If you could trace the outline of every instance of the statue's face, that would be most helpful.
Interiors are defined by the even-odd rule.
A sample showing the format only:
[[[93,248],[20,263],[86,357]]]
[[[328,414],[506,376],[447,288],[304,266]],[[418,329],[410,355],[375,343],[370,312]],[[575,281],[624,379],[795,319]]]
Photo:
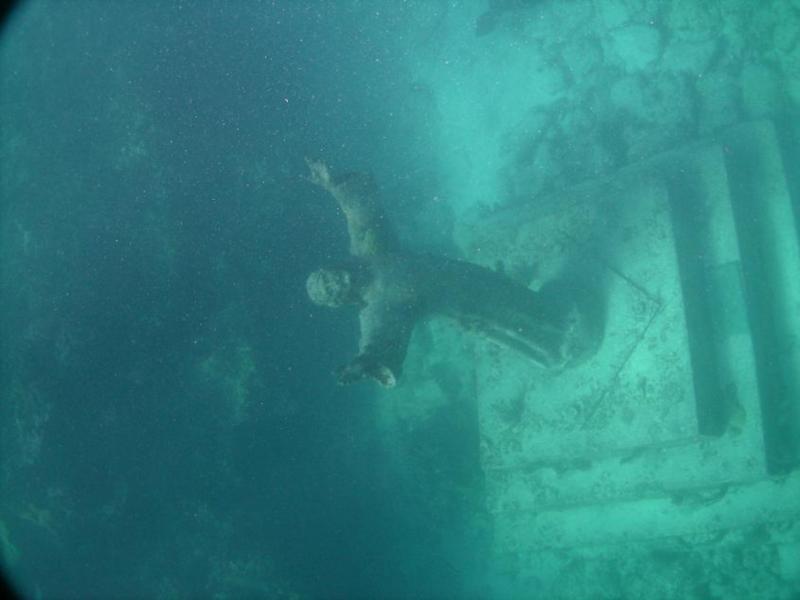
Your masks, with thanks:
[[[307,279],[306,288],[310,299],[317,305],[333,307],[337,307],[354,303],[355,292],[352,275],[349,271],[342,269],[326,269],[322,268],[312,273]]]

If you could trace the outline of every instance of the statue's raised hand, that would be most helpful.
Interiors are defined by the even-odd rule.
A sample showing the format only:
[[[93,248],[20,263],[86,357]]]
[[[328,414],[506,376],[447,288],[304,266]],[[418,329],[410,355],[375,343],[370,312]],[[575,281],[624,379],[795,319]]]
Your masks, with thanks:
[[[332,185],[330,173],[327,165],[322,162],[306,158],[306,162],[310,170],[310,176],[309,178],[311,182],[327,190],[330,190]]]

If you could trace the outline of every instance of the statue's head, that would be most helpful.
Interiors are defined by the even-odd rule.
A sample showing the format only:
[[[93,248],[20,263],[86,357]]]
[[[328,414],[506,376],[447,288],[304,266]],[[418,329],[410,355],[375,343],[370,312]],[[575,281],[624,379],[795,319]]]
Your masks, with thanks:
[[[358,291],[353,273],[349,270],[342,268],[323,268],[311,273],[307,280],[306,287],[310,299],[317,305],[332,307],[338,307],[349,304],[359,303]]]

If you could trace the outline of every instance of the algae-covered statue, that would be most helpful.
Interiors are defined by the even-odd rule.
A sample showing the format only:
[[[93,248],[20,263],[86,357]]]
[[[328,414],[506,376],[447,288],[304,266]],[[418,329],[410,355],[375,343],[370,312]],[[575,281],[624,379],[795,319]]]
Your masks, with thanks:
[[[365,174],[348,174],[334,179],[324,163],[307,160],[311,173],[311,181],[330,193],[337,201],[346,218],[349,233],[351,260],[344,264],[315,271],[307,279],[307,294],[315,304],[332,307],[355,305],[360,308],[360,339],[358,356],[337,371],[338,382],[343,385],[370,377],[386,387],[395,387],[400,375],[414,325],[424,317],[436,315],[453,318],[463,326],[524,355],[544,368],[559,368],[573,365],[592,352],[598,341],[597,329],[571,288],[557,281],[535,292],[500,273],[474,264],[438,256],[411,252],[400,245],[382,209],[374,180]]]

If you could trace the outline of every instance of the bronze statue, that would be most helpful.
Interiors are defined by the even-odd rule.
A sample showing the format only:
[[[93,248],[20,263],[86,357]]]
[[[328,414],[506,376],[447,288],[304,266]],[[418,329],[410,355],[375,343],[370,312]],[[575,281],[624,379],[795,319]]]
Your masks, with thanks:
[[[415,324],[423,317],[437,315],[454,319],[464,327],[523,354],[544,368],[560,368],[574,364],[592,352],[598,341],[598,328],[587,315],[573,289],[562,281],[555,281],[535,292],[500,273],[471,263],[438,256],[410,252],[400,245],[378,199],[377,187],[370,176],[356,173],[334,178],[325,164],[307,160],[311,173],[310,180],[330,193],[337,201],[346,218],[349,233],[351,261],[338,266],[316,270],[307,279],[307,294],[315,304],[333,307],[352,305],[360,307],[360,339],[358,356],[337,371],[338,383],[345,384],[372,377],[385,387],[395,386],[401,373],[409,341]]]

